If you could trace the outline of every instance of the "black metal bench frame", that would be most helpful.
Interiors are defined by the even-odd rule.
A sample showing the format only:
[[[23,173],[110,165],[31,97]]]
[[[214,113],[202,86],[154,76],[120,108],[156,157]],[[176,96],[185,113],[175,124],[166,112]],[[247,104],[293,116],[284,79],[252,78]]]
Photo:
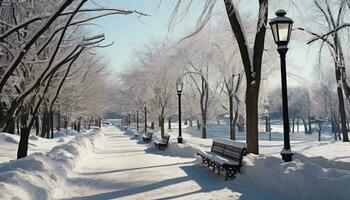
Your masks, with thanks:
[[[142,136],[143,141],[147,143],[148,143],[152,140],[153,132],[147,132],[147,134]]]
[[[160,150],[165,150],[167,146],[169,141],[170,135],[164,135],[164,137],[160,140],[154,142],[155,146]]]
[[[197,156],[198,154],[202,159],[202,164],[206,164],[209,168],[212,167],[214,172],[216,168],[219,175],[223,169],[226,173],[225,180],[228,180],[229,177],[235,177],[235,173],[240,172],[240,169],[242,165],[243,156],[244,156],[246,152],[246,148],[244,146],[244,148],[237,146],[233,145],[229,145],[215,141],[214,140],[211,149],[211,155],[213,156],[217,155],[237,162],[239,163],[236,165],[229,164],[228,162],[226,163],[221,164],[212,159],[211,160],[209,155],[208,157],[206,156],[208,155],[197,152]]]

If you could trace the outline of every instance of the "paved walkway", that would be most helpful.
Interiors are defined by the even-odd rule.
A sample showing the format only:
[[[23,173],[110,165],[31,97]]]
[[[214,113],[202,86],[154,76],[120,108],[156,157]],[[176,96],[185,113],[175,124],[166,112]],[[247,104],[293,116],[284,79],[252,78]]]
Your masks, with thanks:
[[[107,127],[105,136],[100,142],[96,144],[94,152],[90,154],[86,159],[82,160],[72,175],[70,175],[63,189],[64,193],[59,199],[169,199],[245,199],[271,199],[271,195],[267,196],[264,192],[252,187],[238,183],[233,180],[225,181],[223,177],[220,177],[203,166],[196,164],[195,159],[191,158],[183,158],[160,155],[147,144],[141,144],[136,140],[131,139],[117,128],[111,127]]]

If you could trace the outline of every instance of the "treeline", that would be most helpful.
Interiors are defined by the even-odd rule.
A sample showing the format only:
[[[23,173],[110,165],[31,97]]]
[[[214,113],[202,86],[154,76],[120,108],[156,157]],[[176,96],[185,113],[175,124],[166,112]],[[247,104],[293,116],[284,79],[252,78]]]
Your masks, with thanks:
[[[88,0],[54,0],[50,1],[42,0],[14,0],[8,1],[0,1],[0,63],[1,67],[0,74],[0,91],[1,95],[0,112],[0,126],[4,132],[20,134],[20,139],[17,158],[21,158],[27,155],[29,134],[35,128],[37,135],[48,138],[54,138],[54,117],[57,121],[57,129],[61,127],[61,118],[65,128],[70,124],[78,131],[81,125],[88,127],[95,121],[99,121],[108,103],[104,99],[107,90],[105,81],[107,76],[106,63],[96,54],[94,49],[107,47],[111,44],[101,44],[105,38],[104,34],[96,35],[90,34],[82,27],[92,25],[89,21],[109,15],[127,15],[136,12],[120,9],[98,7],[94,8],[84,8]]]

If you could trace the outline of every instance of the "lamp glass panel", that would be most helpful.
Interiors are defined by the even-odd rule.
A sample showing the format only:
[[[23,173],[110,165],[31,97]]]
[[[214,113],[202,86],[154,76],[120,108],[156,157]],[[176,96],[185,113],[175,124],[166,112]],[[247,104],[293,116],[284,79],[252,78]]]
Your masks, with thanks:
[[[182,91],[182,83],[178,83],[176,84],[177,86],[177,91],[180,92]]]
[[[289,23],[279,23],[278,25],[279,41],[282,42],[288,41],[289,29]]]
[[[273,34],[273,36],[276,43],[278,41],[277,28],[277,24],[272,24],[271,26]]]

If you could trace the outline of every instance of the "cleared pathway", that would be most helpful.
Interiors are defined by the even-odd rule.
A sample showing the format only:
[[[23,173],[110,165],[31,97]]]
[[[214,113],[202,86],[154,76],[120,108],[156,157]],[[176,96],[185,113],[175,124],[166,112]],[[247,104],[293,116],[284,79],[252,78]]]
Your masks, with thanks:
[[[278,199],[256,188],[240,184],[234,180],[226,181],[206,168],[197,164],[194,158],[182,158],[171,156],[166,156],[166,152],[162,155],[149,145],[140,143],[136,140],[132,139],[117,128],[113,127],[105,127],[106,132],[105,137],[96,144],[94,152],[80,162],[74,173],[69,176],[67,183],[62,186],[64,193],[57,199],[167,199],[263,199]]]

